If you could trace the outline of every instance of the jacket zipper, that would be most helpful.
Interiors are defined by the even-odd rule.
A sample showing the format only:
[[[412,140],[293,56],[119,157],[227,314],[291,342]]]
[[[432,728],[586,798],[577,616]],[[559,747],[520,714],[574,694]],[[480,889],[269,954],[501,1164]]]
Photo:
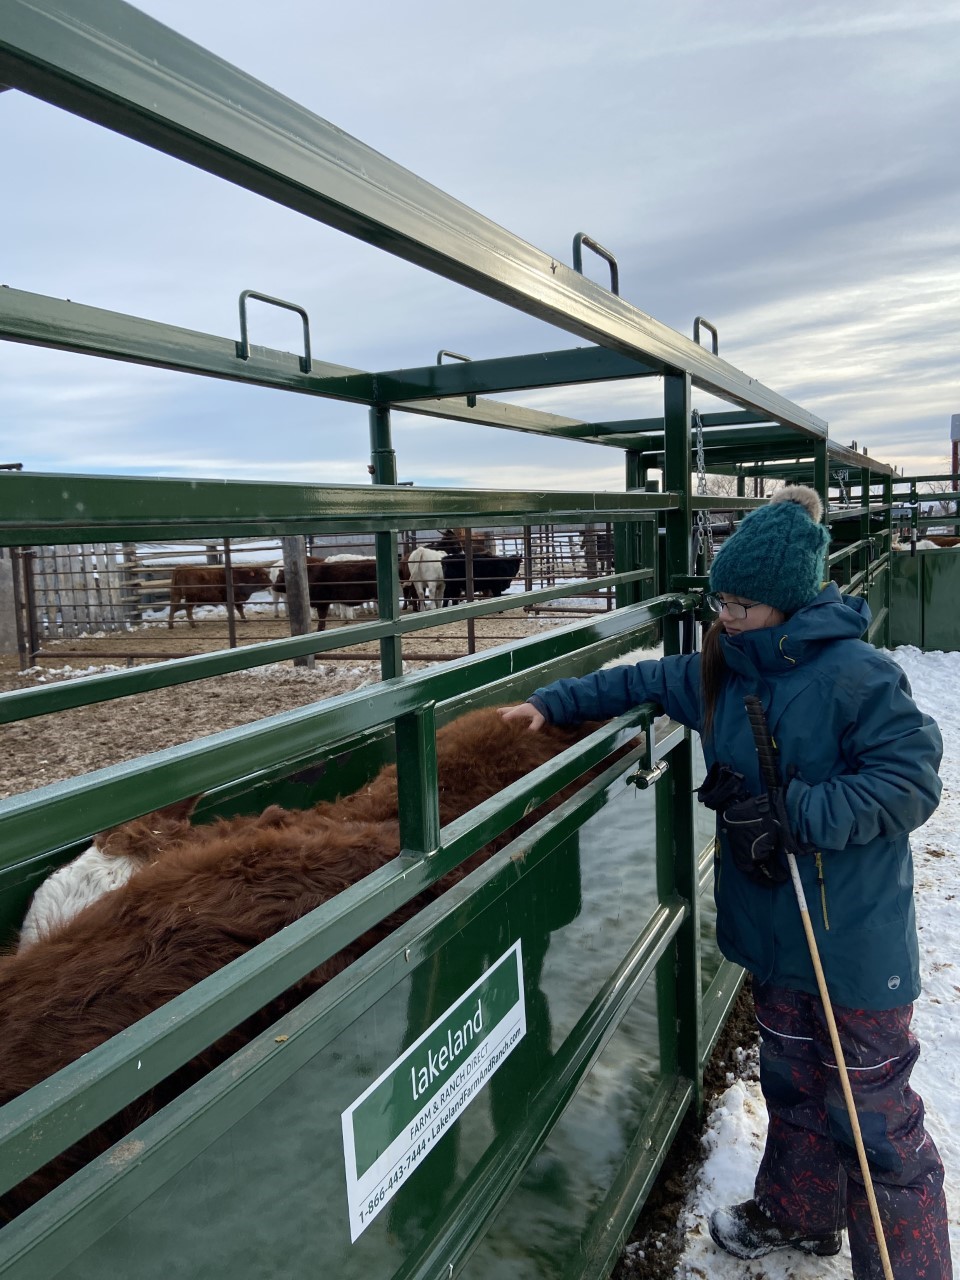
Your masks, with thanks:
[[[822,856],[822,852],[816,851],[815,860],[820,890],[821,906],[825,930],[829,931],[830,927],[828,917],[824,877],[823,873]]]

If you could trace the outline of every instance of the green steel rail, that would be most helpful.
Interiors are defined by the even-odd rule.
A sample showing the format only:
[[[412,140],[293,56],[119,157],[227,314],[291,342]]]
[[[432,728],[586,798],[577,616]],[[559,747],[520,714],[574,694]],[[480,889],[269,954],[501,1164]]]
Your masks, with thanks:
[[[663,454],[663,418],[588,423],[520,406],[478,399],[475,404],[452,403],[451,397],[649,376],[652,370],[640,362],[597,347],[423,367],[418,370],[371,373],[315,360],[309,373],[301,369],[298,355],[252,345],[247,359],[239,359],[235,340],[5,287],[0,293],[0,338],[360,404],[394,404],[406,412],[643,452],[652,466]],[[771,422],[753,411],[703,414],[705,455],[710,466],[725,474],[733,465],[770,457],[795,458],[802,438],[792,429]],[[830,440],[827,448],[833,464],[858,465],[864,457]],[[886,464],[869,460],[872,469],[885,474],[891,470]]]
[[[701,388],[812,436],[826,437],[826,424],[686,338],[460,203],[288,99],[119,0],[73,0],[69,8],[52,0],[1,0],[0,81],[115,130],[333,227],[661,372],[683,371]]]
[[[365,405],[390,403],[394,396],[404,413],[439,417],[550,437],[582,439],[622,447],[618,441],[604,439],[604,426],[507,403],[477,399],[476,404],[454,403],[449,397],[649,376],[649,367],[633,359],[596,347],[376,374],[315,360],[309,373],[302,370],[297,355],[252,344],[246,359],[239,358],[236,340],[10,288],[0,289],[0,338],[94,356]],[[630,423],[606,425],[621,432],[629,429]]]
[[[341,486],[108,476],[52,475],[24,472],[0,472],[0,546],[13,546],[108,540],[149,541],[162,536],[173,538],[256,536],[333,532],[374,532],[400,528],[434,528],[439,525],[496,527],[521,523],[582,523],[632,519],[676,506],[677,497],[670,493],[565,492],[525,493],[518,491],[418,488],[384,485]]]
[[[750,464],[775,476],[782,474],[778,469],[790,462],[803,476],[812,474],[813,450],[817,441],[784,426],[768,422],[759,425],[754,414],[702,414],[704,453],[707,473],[730,474]],[[629,424],[602,424],[615,429],[605,434],[604,442],[641,450],[646,456],[647,466],[663,466],[664,440],[663,419],[647,419]],[[895,476],[894,469],[888,464],[861,454],[829,438],[825,443],[830,466],[861,469],[866,466],[876,476]],[[636,437],[624,433],[624,427],[629,425]]]
[[[849,559],[863,550],[872,552],[874,548],[872,537],[846,545],[841,549],[828,555],[827,560],[828,565],[833,565]]]
[[[393,680],[243,726],[0,801],[0,867],[11,865],[38,852],[37,811],[41,806],[44,814],[42,837],[46,850],[73,844],[93,833],[192,794],[221,786],[240,777],[250,778],[279,763],[317,754],[347,739],[416,713],[426,707],[565,659],[576,658],[599,665],[631,644],[639,627],[693,605],[693,597],[674,597],[609,612],[595,619],[553,629],[548,633],[484,651],[434,669]],[[88,800],[97,796],[95,813]]]

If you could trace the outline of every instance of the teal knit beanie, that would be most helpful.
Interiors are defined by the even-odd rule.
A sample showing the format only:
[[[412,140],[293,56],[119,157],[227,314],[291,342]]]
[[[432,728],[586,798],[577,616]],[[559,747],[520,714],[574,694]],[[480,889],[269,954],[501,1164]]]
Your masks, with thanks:
[[[751,511],[721,547],[711,567],[709,575],[711,590],[769,605],[787,615],[811,601],[821,590],[830,535],[828,528],[820,522],[823,514],[822,502],[815,490],[805,486],[788,486],[778,491],[766,506]]]

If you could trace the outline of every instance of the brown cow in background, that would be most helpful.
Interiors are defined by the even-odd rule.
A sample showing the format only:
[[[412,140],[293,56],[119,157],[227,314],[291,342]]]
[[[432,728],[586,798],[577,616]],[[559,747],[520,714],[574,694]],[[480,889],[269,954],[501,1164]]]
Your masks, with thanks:
[[[330,606],[334,604],[350,607],[357,607],[377,598],[377,562],[372,558],[329,559],[312,561],[308,558],[306,567],[310,606],[316,609],[318,618],[318,631],[324,631]],[[286,589],[284,568],[280,568],[273,586],[275,592],[284,593]]]
[[[378,599],[377,564],[376,558],[346,555],[318,559],[306,556],[306,567],[310,606],[317,610],[319,632],[325,630],[328,614],[333,604],[349,611]],[[409,564],[404,556],[398,559],[398,573],[404,606],[417,610],[417,594],[411,579]],[[271,571],[271,585],[276,598],[286,594],[285,569],[279,562]]]
[[[226,571],[224,566],[214,566],[186,564],[174,566],[171,574],[169,628],[173,627],[175,612],[184,604],[188,623],[192,628],[197,625],[193,618],[193,607],[199,604],[226,604]],[[232,565],[232,576],[234,608],[241,619],[245,620],[243,606],[257,591],[269,591],[273,587],[267,568],[260,566]]]

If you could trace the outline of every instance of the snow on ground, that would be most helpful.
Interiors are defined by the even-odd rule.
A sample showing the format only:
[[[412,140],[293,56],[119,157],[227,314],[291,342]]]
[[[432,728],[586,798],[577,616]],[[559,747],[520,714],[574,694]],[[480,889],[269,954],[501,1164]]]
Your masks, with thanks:
[[[890,654],[906,672],[918,705],[937,720],[944,738],[943,793],[940,807],[928,823],[913,834],[918,921],[924,989],[915,1007],[914,1028],[921,1042],[921,1055],[912,1080],[925,1102],[929,1129],[944,1160],[953,1257],[960,1261],[960,932],[956,927],[960,881],[960,652],[923,653],[914,647],[901,647]],[[782,1251],[752,1263],[740,1261],[718,1250],[709,1237],[706,1223],[713,1208],[749,1198],[764,1142],[767,1116],[757,1080],[745,1079],[732,1084],[714,1107],[704,1139],[705,1158],[694,1190],[679,1222],[687,1237],[686,1247],[674,1274],[677,1280],[847,1280],[852,1272],[847,1245],[835,1259],[807,1258],[791,1250]]]

